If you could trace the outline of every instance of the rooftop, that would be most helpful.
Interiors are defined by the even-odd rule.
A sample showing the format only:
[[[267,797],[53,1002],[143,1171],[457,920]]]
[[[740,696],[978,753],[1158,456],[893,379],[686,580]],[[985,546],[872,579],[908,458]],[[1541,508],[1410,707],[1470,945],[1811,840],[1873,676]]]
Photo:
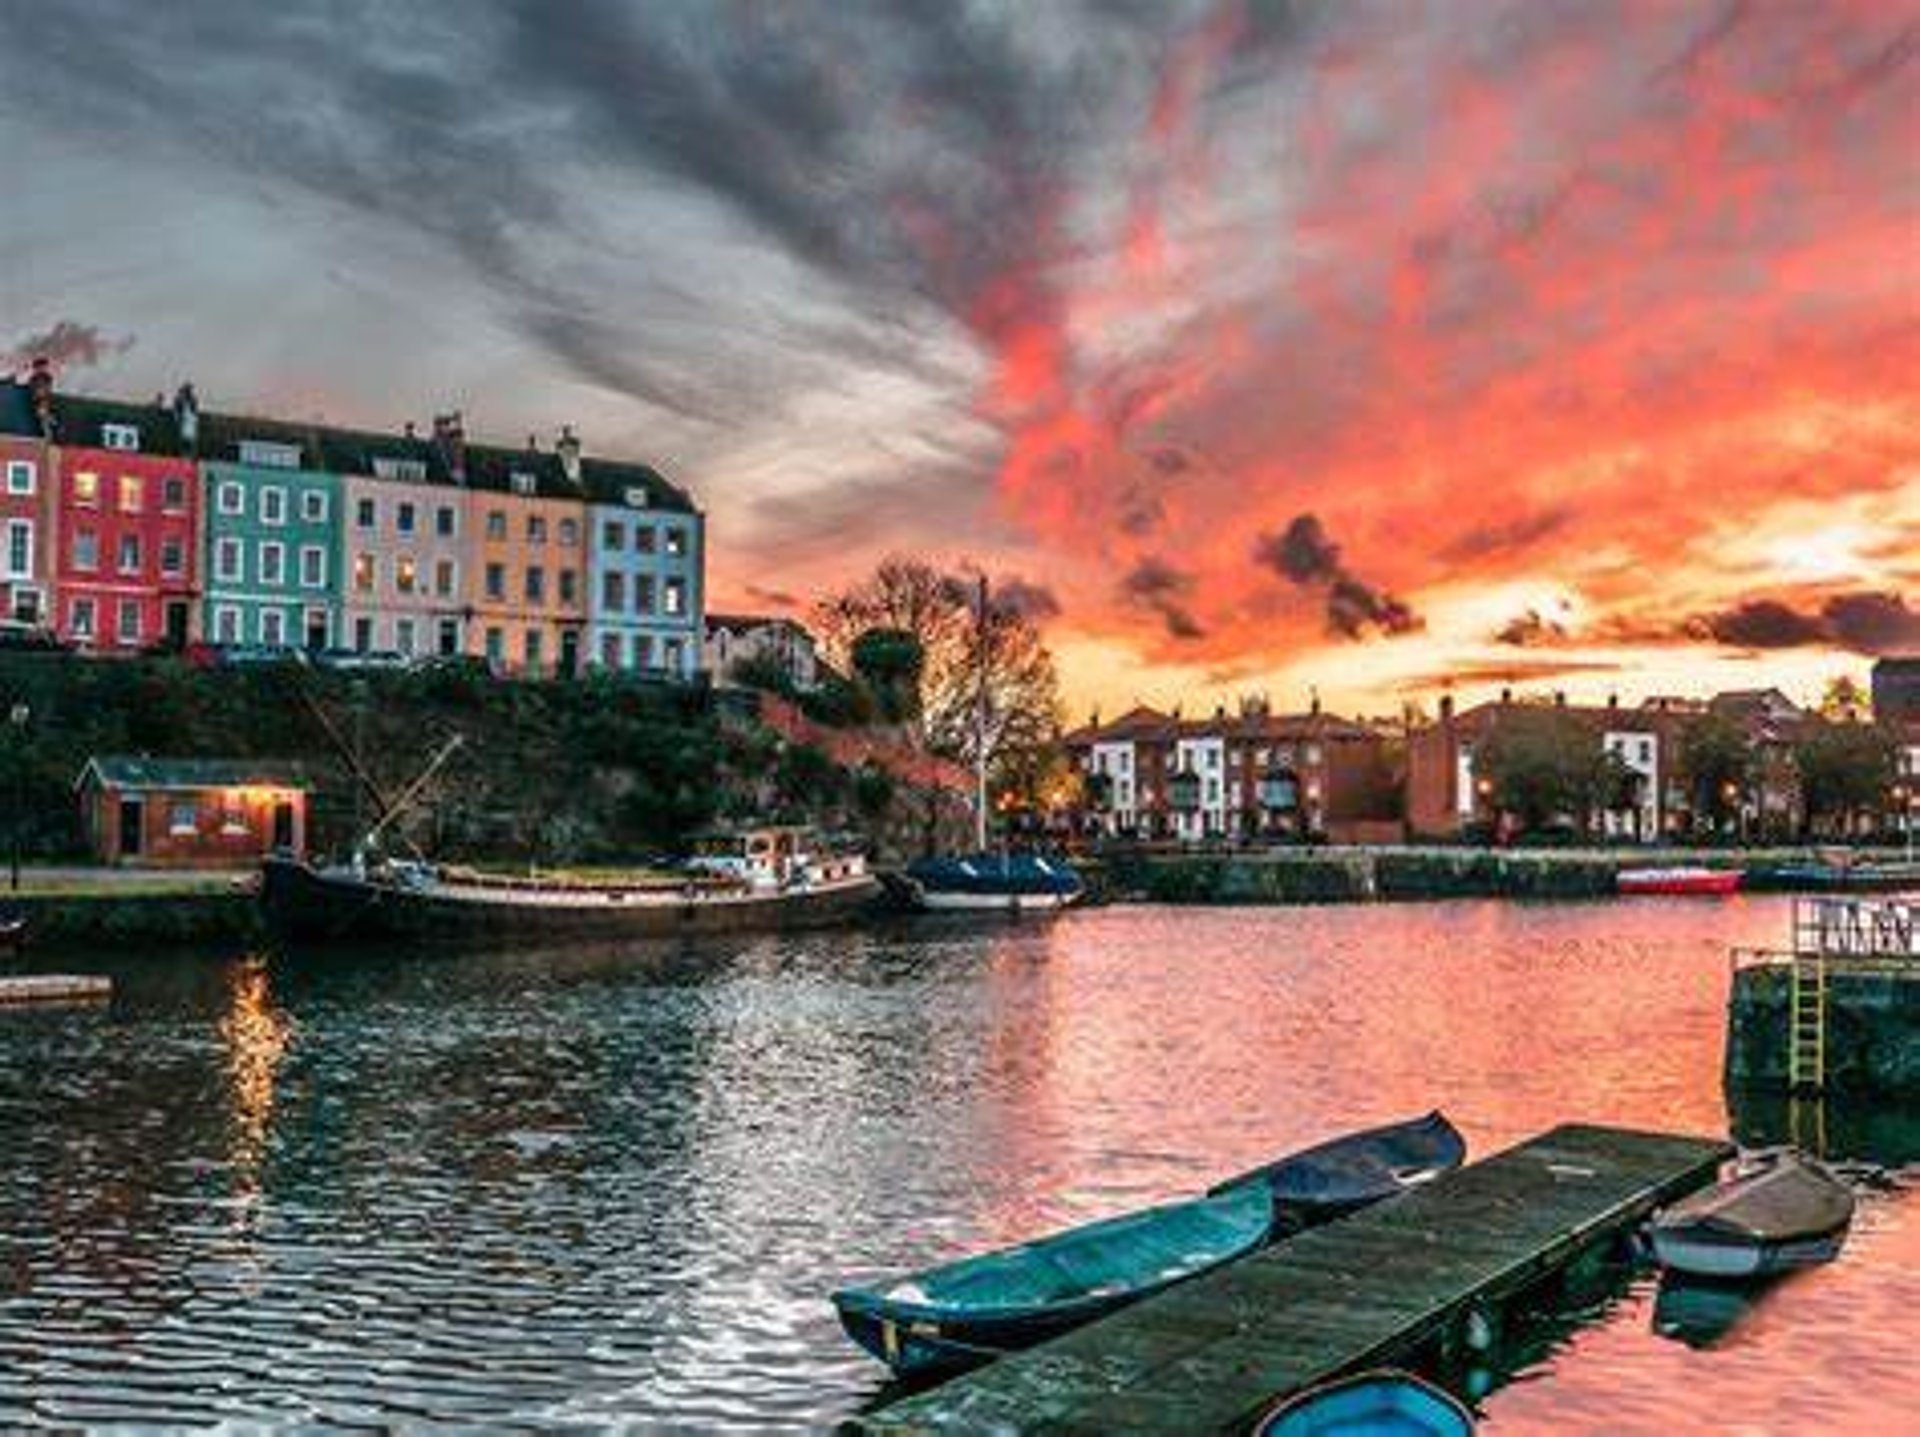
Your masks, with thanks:
[[[309,786],[300,764],[284,760],[187,757],[117,756],[94,756],[78,776],[76,787],[91,776],[104,786],[121,789],[188,789],[263,786],[303,789]]]

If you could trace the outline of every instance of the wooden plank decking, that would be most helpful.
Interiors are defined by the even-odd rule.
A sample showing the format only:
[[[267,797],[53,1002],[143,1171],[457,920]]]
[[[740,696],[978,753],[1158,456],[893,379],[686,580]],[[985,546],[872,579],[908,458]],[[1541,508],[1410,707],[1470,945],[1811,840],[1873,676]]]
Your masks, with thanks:
[[[1440,1334],[1476,1305],[1493,1304],[1601,1239],[1621,1233],[1658,1205],[1705,1183],[1732,1148],[1722,1141],[1568,1124],[1448,1175],[1407,1195],[1264,1251],[1085,1328],[865,1416],[859,1427],[872,1434],[967,1432],[1070,1434],[1241,1432],[1277,1397],[1351,1370],[1392,1360]]]

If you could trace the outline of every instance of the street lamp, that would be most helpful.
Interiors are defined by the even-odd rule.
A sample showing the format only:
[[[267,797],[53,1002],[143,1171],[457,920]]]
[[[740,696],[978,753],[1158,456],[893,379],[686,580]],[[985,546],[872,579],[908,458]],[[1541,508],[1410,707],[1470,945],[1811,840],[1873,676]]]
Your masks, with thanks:
[[[9,709],[8,720],[13,733],[13,768],[12,801],[13,816],[11,840],[10,881],[11,890],[17,893],[21,885],[22,839],[25,821],[25,733],[32,712],[25,701],[16,701]]]

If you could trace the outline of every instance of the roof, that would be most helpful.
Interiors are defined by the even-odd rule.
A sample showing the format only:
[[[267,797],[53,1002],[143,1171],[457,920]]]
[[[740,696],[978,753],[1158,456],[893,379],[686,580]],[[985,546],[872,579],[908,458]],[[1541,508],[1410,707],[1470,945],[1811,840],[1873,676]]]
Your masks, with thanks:
[[[1215,737],[1247,741],[1341,740],[1380,737],[1376,730],[1358,722],[1319,710],[1295,714],[1249,713],[1221,714],[1199,719],[1185,719],[1144,706],[1138,706],[1109,723],[1091,723],[1064,736],[1068,745],[1137,741],[1170,742]]]
[[[306,789],[309,785],[301,766],[294,761],[265,759],[181,758],[138,756],[97,756],[91,759],[76,780],[77,788],[91,776],[103,786],[120,789],[172,789],[217,788],[260,785]]]
[[[784,627],[812,637],[804,625],[789,617],[776,615],[714,613],[710,611],[705,616],[707,629],[725,629],[736,632],[743,632],[766,627]]]
[[[581,465],[583,482],[590,500],[597,503],[625,504],[630,490],[645,490],[647,508],[690,513],[698,512],[692,498],[651,466],[638,462],[591,458],[583,458]]]
[[[188,452],[171,409],[162,403],[136,403],[55,392],[53,403],[55,425],[52,440],[61,446],[103,448],[102,431],[109,424],[131,425],[139,431],[139,453],[152,456],[184,457]]]
[[[34,421],[28,387],[14,379],[0,380],[0,435],[37,439],[41,438],[38,426]]]

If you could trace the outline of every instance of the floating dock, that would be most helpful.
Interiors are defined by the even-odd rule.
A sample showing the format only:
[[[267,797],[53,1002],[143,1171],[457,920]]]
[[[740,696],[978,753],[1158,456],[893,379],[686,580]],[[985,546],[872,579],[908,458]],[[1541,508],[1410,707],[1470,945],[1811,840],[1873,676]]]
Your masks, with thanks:
[[[1245,1432],[1275,1399],[1355,1370],[1410,1358],[1423,1349],[1497,1330],[1503,1304],[1588,1250],[1624,1236],[1653,1209],[1710,1181],[1733,1148],[1723,1141],[1569,1124],[1447,1175],[1396,1199],[1260,1252],[1052,1341],[866,1415],[858,1429],[872,1434],[993,1433],[1103,1434]]]
[[[44,1002],[63,1002],[107,999],[111,996],[112,984],[109,978],[101,976],[49,974],[45,975],[0,976],[0,1006]]]

